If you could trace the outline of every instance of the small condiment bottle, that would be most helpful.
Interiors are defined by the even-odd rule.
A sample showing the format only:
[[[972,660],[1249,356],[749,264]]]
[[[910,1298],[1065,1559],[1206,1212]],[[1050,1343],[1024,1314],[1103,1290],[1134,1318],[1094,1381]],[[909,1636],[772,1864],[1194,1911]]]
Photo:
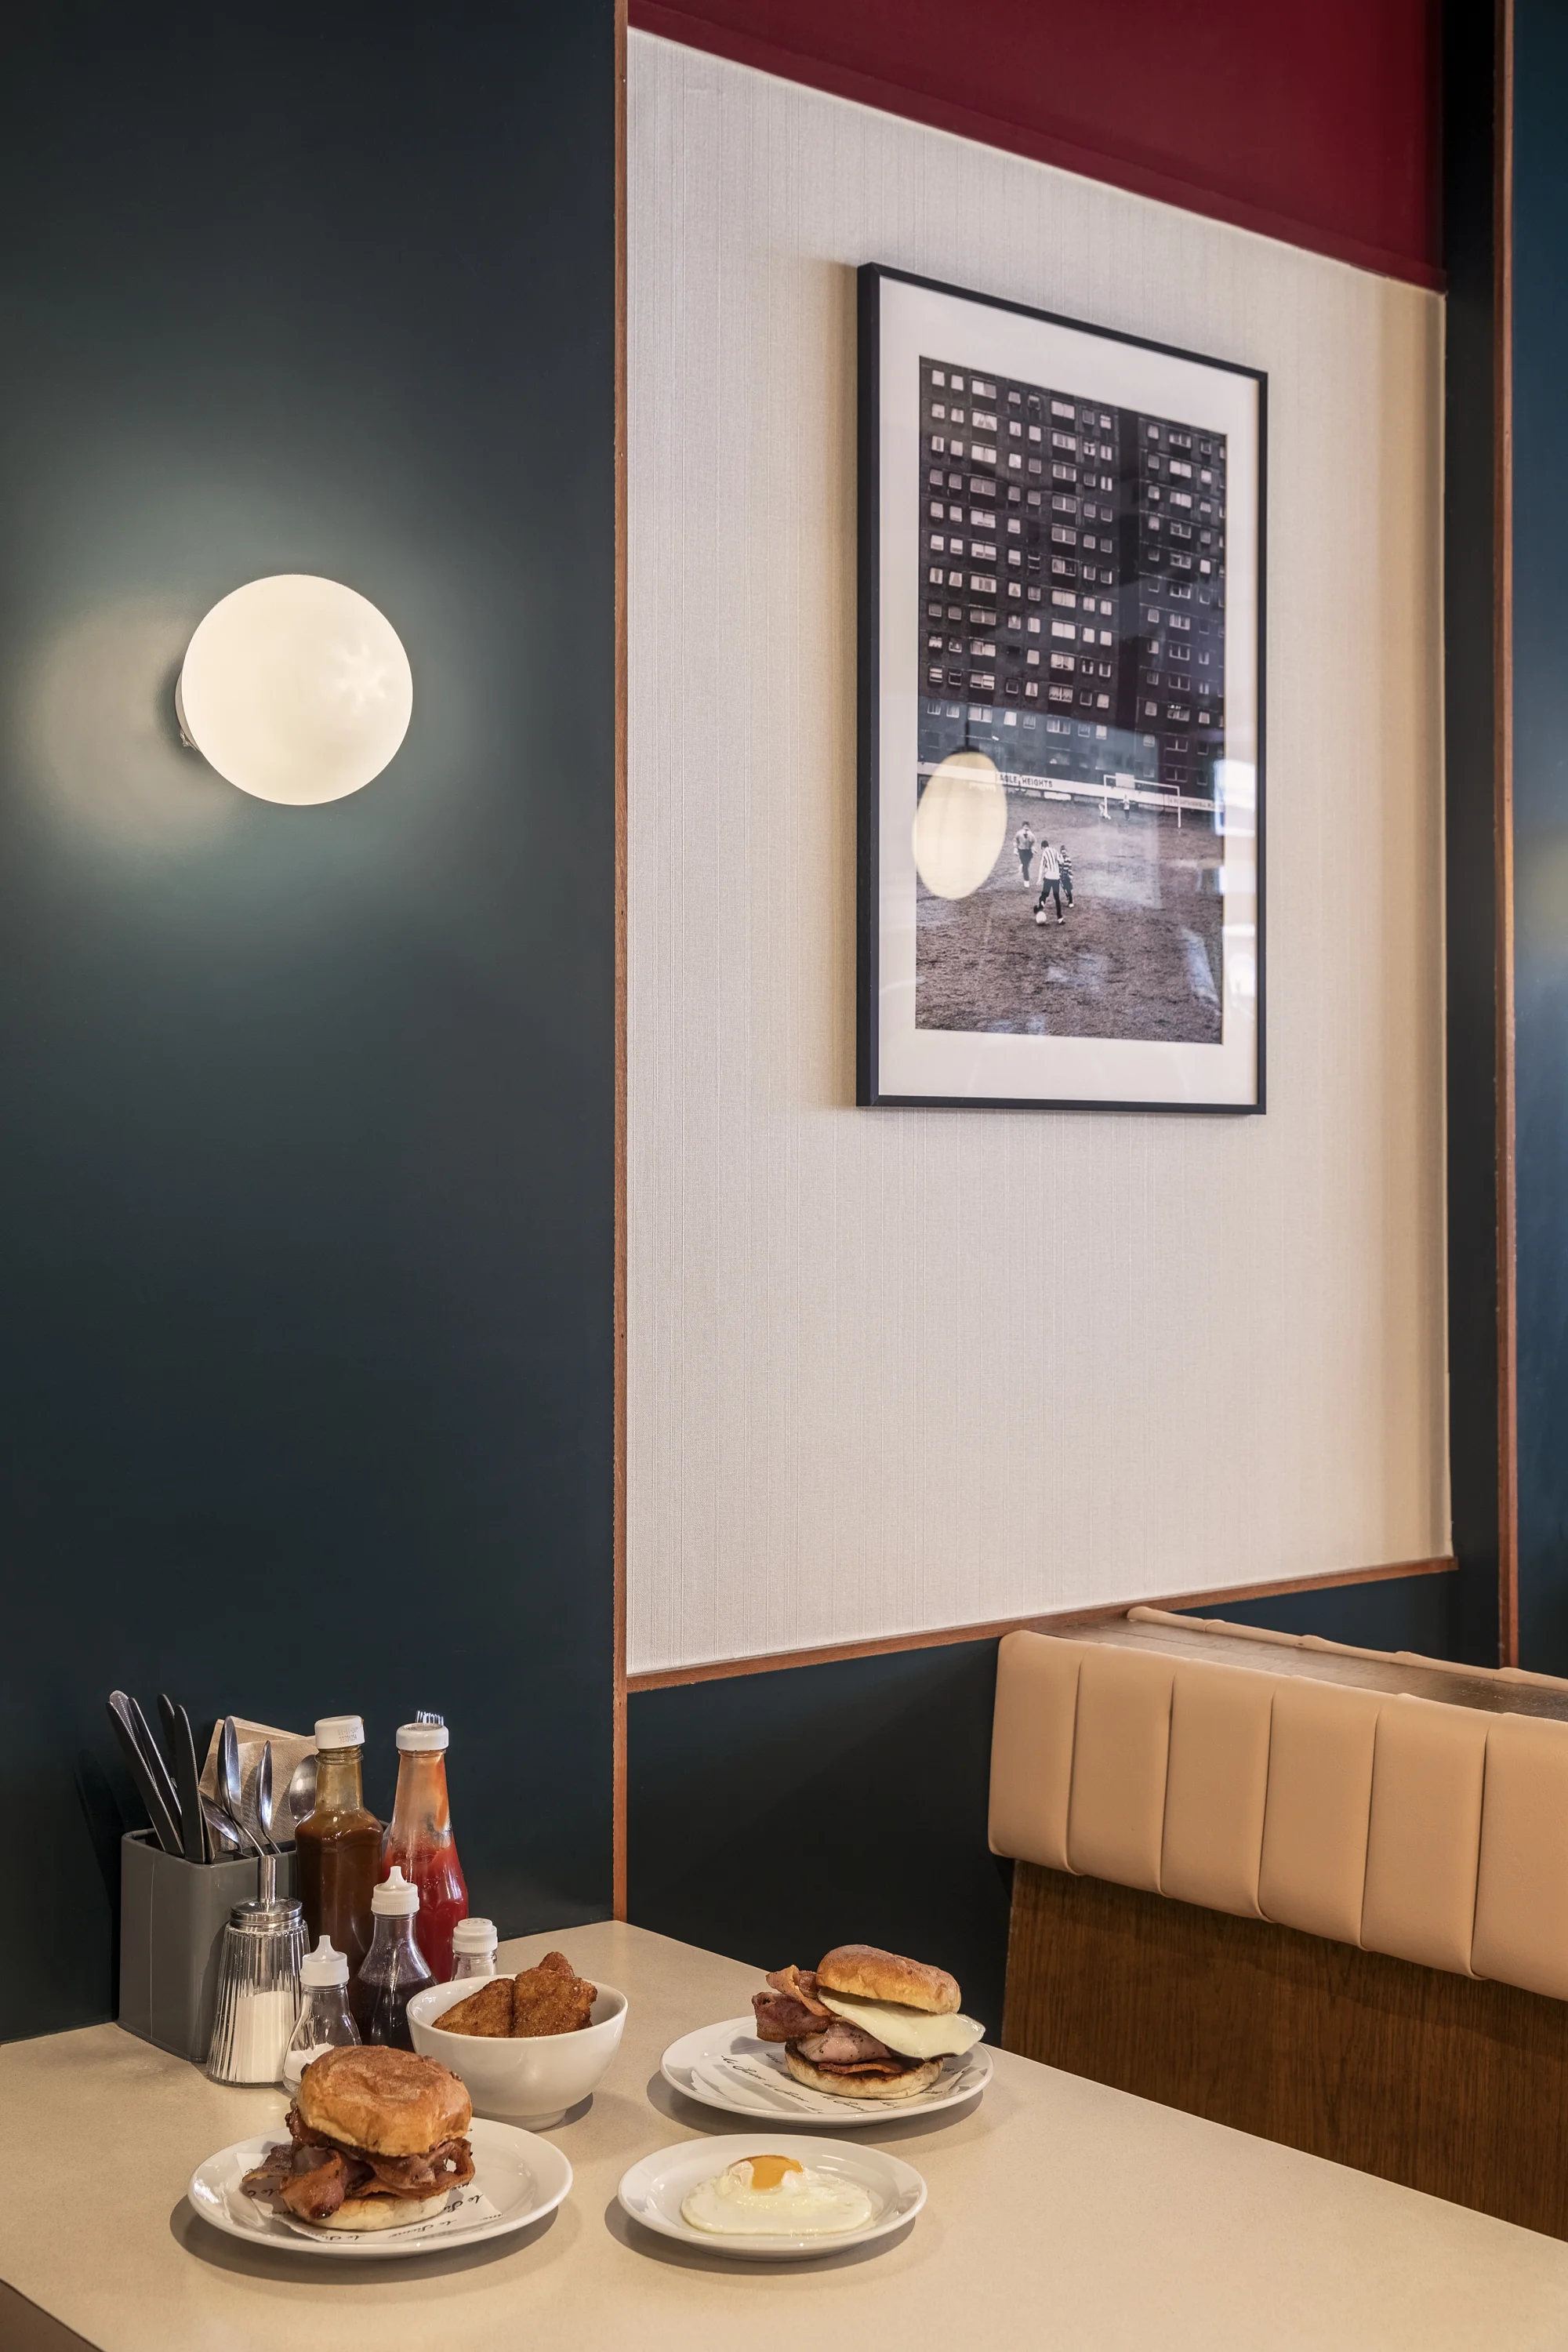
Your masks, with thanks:
[[[297,1882],[310,1938],[326,1937],[346,1956],[352,1979],[368,1948],[371,1937],[371,1892],[379,1875],[382,1825],[362,1802],[362,1763],[365,1729],[358,1715],[319,1719],[315,1726],[318,1755],[314,1809],[296,1828]]]
[[[493,1976],[499,1938],[495,1923],[489,1919],[471,1916],[458,1923],[453,1932],[451,1981],[465,1979],[488,1979]]]
[[[351,2007],[363,2042],[409,2050],[414,2046],[405,2011],[411,1996],[435,1979],[416,1938],[415,1925],[421,1903],[417,1889],[405,1880],[401,1868],[395,1866],[387,1879],[375,1885],[372,1895],[373,1932],[370,1947],[351,1987]]]
[[[315,1948],[305,1956],[301,1969],[303,2000],[297,2025],[283,2061],[283,2084],[289,2092],[297,2091],[304,2069],[328,2048],[359,2043],[360,2036],[347,2005],[348,1961],[324,1936]]]
[[[418,1720],[398,1728],[399,1769],[394,1812],[382,1849],[383,1875],[395,1864],[419,1892],[420,1904],[417,1939],[437,1981],[447,1981],[452,1974],[453,1930],[468,1911],[468,1890],[451,1831],[446,1774],[448,1731],[444,1724]]]

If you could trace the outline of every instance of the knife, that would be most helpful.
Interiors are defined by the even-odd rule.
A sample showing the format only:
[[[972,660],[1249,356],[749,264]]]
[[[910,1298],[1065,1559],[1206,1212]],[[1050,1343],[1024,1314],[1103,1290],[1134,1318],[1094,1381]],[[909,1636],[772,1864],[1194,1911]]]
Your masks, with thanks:
[[[184,1858],[192,1864],[204,1864],[207,1859],[204,1815],[192,1727],[186,1708],[174,1703],[164,1694],[160,1694],[158,1704],[166,1728],[175,1772]]]
[[[179,1823],[179,1803],[172,1774],[138,1701],[128,1696],[126,1702],[130,1725],[144,1760],[162,1795],[165,1808],[178,1832]]]
[[[139,1721],[150,1742],[151,1737],[134,1702],[118,1689],[110,1693],[106,1707],[127,1764],[137,1785],[160,1846],[166,1853],[178,1856],[183,1853],[182,1841],[162,1788],[160,1776],[143,1752],[135,1726]]]
[[[177,1826],[184,1835],[183,1808],[178,1787],[180,1748],[180,1734],[174,1704],[166,1694],[160,1693],[157,1703],[163,1731],[163,1741],[167,1753],[167,1761],[163,1776],[167,1781],[165,1794]],[[163,1765],[163,1753],[159,1751],[159,1763]]]

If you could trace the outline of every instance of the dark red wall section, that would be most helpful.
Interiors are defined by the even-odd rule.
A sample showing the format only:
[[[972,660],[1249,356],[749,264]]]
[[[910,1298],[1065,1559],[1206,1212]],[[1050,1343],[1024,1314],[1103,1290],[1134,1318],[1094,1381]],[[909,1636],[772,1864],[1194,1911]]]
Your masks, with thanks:
[[[1426,286],[1441,287],[1437,113],[1441,26],[1431,0],[628,0],[632,25],[789,79]]]

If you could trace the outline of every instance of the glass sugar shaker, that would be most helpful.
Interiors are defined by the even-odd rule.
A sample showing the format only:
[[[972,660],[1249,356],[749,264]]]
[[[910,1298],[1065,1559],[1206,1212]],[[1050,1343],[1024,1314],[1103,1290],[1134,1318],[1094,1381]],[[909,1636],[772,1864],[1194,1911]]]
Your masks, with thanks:
[[[329,2048],[359,2043],[360,2036],[347,2004],[348,1959],[324,1935],[313,1950],[305,1955],[301,1970],[303,1999],[297,2023],[284,2058],[282,2073],[286,2089],[296,2093],[304,2069]]]
[[[276,1896],[273,1857],[268,1854],[261,1862],[258,1897],[232,1906],[220,1951],[218,1983],[207,2070],[213,2080],[234,2084],[277,2084],[300,2007],[304,1932],[300,1902]]]
[[[470,1916],[456,1925],[452,1937],[453,1964],[450,1981],[464,1979],[488,1979],[494,1976],[498,1944],[498,1932],[493,1920]]]

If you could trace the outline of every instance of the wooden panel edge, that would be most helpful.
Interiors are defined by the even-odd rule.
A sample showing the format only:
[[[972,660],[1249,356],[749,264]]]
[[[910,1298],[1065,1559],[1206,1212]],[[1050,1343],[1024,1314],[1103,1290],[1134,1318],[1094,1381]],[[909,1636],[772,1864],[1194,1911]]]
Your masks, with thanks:
[[[1507,1666],[1520,1661],[1516,1221],[1513,804],[1513,216],[1514,0],[1497,0],[1494,102],[1494,401],[1493,570],[1494,820],[1498,1351],[1499,1529],[1499,1658]]]
[[[1456,1570],[1458,1562],[1451,1555],[1346,1570],[1327,1571],[1298,1579],[1239,1585],[1166,1596],[1139,1596],[1119,1602],[857,1642],[627,1674],[625,1688],[631,1695],[698,1683],[997,1638],[1014,1631],[1058,1632],[1115,1621],[1131,1606],[1183,1610]]]
[[[615,0],[614,502],[615,561],[614,674],[615,930],[614,1103],[612,1799],[612,1914],[619,1921],[627,1917],[626,1536],[627,1532],[627,768],[628,748],[627,677],[626,31],[626,0]]]

